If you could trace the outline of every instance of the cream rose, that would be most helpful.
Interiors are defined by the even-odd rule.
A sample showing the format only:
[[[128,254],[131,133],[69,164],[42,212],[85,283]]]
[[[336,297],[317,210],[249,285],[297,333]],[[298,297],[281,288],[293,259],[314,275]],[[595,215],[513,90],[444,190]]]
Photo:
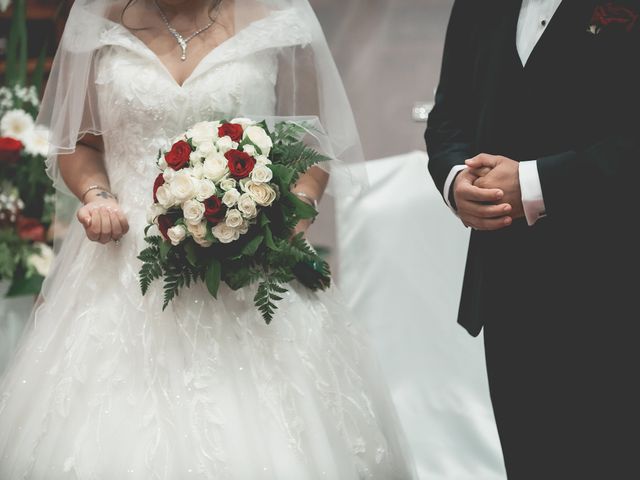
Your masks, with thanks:
[[[273,177],[273,173],[271,169],[265,165],[257,164],[251,173],[251,180],[255,183],[267,183],[271,181]]]
[[[234,188],[225,192],[224,196],[222,197],[222,201],[226,206],[230,208],[236,205],[241,195],[239,191]]]
[[[263,183],[257,183],[250,181],[245,184],[245,189],[247,193],[258,205],[263,206],[269,206],[275,201],[277,197],[277,192],[269,184]]]
[[[203,163],[203,175],[208,178],[216,182],[223,178],[228,172],[228,163],[225,157],[217,152],[207,157]]]
[[[187,200],[183,205],[182,209],[184,218],[188,224],[194,225],[199,224],[202,220],[205,210],[204,204],[199,201],[195,200]]]
[[[196,193],[196,186],[194,181],[191,176],[191,172],[187,170],[181,170],[175,174],[169,185],[171,193],[177,202],[182,203],[195,197]]]
[[[168,229],[167,234],[173,246],[177,246],[186,238],[187,232],[186,228],[182,225],[178,225]]]
[[[263,128],[258,126],[253,125],[246,128],[244,132],[244,138],[247,138],[261,150],[262,155],[268,156],[273,146],[272,140]]]
[[[218,139],[215,144],[219,151],[223,154],[232,149],[237,148],[238,144],[232,140],[229,136],[225,136]]]
[[[159,187],[156,193],[156,195],[158,202],[163,208],[167,209],[175,205],[176,201],[175,197],[172,193],[169,187],[169,184],[166,184]]]
[[[222,222],[212,228],[212,232],[215,238],[219,240],[221,243],[226,244],[231,243],[239,238],[240,232],[236,229],[228,226],[225,222]]]
[[[238,228],[242,226],[244,222],[244,219],[241,212],[236,209],[228,209],[225,220],[226,225],[233,228]]]
[[[228,191],[232,189],[235,189],[237,185],[237,181],[233,178],[228,177],[230,178],[225,178],[221,180],[219,185],[222,190],[224,191]]]
[[[196,224],[192,224],[188,223],[187,225],[187,229],[192,236],[195,240],[199,240],[204,239],[207,233],[207,221],[202,221]]]
[[[214,183],[211,180],[203,179],[198,182],[196,194],[196,199],[199,201],[203,201],[216,194],[216,188]]]
[[[251,219],[257,217],[257,208],[256,203],[251,196],[247,193],[241,195],[238,201],[237,207],[244,216],[246,218]]]

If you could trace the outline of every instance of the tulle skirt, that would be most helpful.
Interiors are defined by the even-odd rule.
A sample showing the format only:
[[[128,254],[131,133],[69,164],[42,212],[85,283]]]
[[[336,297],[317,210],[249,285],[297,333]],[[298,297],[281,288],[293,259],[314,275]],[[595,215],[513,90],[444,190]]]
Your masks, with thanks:
[[[158,281],[144,298],[138,290],[136,257],[143,238],[129,233],[120,246],[90,243],[77,223],[68,234],[17,353],[0,382],[0,480],[119,480],[182,479],[284,480],[415,479],[391,401],[362,330],[351,321],[335,291],[315,294],[294,285],[283,301],[274,322],[267,327],[253,305],[253,288],[234,292],[224,287],[215,301],[201,284],[184,291],[166,311],[162,312],[162,286]]]

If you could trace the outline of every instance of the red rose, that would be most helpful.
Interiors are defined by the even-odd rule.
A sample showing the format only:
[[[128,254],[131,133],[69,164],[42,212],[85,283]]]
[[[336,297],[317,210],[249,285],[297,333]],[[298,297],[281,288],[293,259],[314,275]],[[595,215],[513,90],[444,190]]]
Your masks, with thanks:
[[[165,240],[169,240],[168,234],[168,230],[174,226],[174,218],[169,215],[160,215],[157,219],[158,224],[158,228]]]
[[[20,157],[20,153],[23,148],[23,144],[20,141],[10,137],[0,137],[0,163],[16,163]]]
[[[628,31],[632,31],[638,21],[639,15],[628,7],[617,5],[612,2],[610,2],[604,5],[597,6],[593,14],[591,21],[591,25],[601,28],[616,24],[622,26]]]
[[[256,162],[254,158],[244,152],[237,150],[230,150],[225,155],[225,157],[228,161],[228,166],[233,177],[237,179],[246,178],[253,170]]]
[[[219,127],[218,132],[219,137],[229,136],[234,142],[241,142],[243,135],[243,129],[242,125],[229,123],[225,123]]]
[[[38,219],[26,217],[17,217],[16,226],[19,237],[23,240],[28,240],[36,242],[44,242],[46,234],[45,228]]]
[[[210,222],[214,224],[218,224],[224,218],[225,214],[225,208],[222,203],[221,199],[216,196],[213,196],[204,201],[205,211],[204,215],[206,219]]]
[[[167,163],[171,168],[175,170],[179,170],[184,168],[188,165],[190,157],[192,150],[189,144],[185,141],[179,141],[174,144],[169,152],[165,154],[165,159]]]
[[[159,174],[157,178],[155,179],[153,189],[153,199],[155,203],[158,203],[157,194],[157,190],[158,190],[160,186],[164,185],[165,181],[163,174]]]

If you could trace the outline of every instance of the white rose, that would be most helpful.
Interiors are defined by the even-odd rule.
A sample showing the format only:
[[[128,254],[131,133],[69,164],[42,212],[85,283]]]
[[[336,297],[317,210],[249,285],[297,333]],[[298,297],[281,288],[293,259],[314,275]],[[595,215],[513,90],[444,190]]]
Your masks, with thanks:
[[[222,201],[226,206],[230,208],[236,205],[241,195],[239,191],[235,189],[231,189],[231,190],[226,191],[222,199]]]
[[[194,142],[198,145],[205,142],[209,142],[213,143],[218,137],[218,132],[219,122],[200,122],[196,124],[187,132],[187,136],[192,138]]]
[[[186,228],[182,225],[178,225],[168,229],[167,234],[173,246],[177,246],[186,238],[187,232]]]
[[[222,180],[221,180],[219,185],[222,190],[224,191],[228,191],[232,189],[235,189],[237,185],[237,181],[233,178],[229,177]]]
[[[213,243],[214,242],[206,240],[204,237],[194,237],[194,241],[200,246],[206,248],[210,247]]]
[[[222,137],[216,141],[216,146],[220,152],[220,153],[224,154],[230,150],[237,148],[238,144],[232,140],[229,136],[226,136]]]
[[[238,232],[242,235],[246,234],[247,233],[249,229],[250,223],[249,221],[245,219],[240,227],[237,228]]]
[[[212,232],[215,238],[217,239],[222,243],[227,244],[237,240],[241,236],[238,230],[234,228],[228,226],[225,222],[222,222],[212,228]]]
[[[257,153],[257,151],[253,145],[249,144],[248,144],[243,147],[243,151],[247,154],[253,157],[255,157]]]
[[[204,175],[204,168],[202,163],[196,163],[192,166],[191,171],[192,177],[198,179],[202,179]]]
[[[242,213],[245,217],[251,219],[257,217],[257,207],[255,202],[249,194],[247,193],[241,195],[238,201],[237,207]]]
[[[234,118],[236,119],[232,119],[229,123],[235,124],[239,124],[240,125],[245,129],[249,126],[253,125],[256,123],[254,121],[248,118]]]
[[[214,146],[214,141],[210,140],[212,141],[207,141],[200,143],[197,147],[197,151],[200,155],[205,157],[210,154],[216,151],[215,144]]]
[[[37,271],[37,273],[44,277],[48,276],[54,257],[54,252],[49,246],[43,243],[37,243],[38,252],[30,255],[27,259],[28,264]]]
[[[245,184],[245,190],[258,205],[263,206],[270,206],[274,202],[277,197],[277,192],[269,184],[261,183],[257,183],[250,181]]]
[[[246,128],[244,134],[244,138],[247,138],[258,147],[261,151],[262,155],[268,156],[273,145],[272,140],[263,128],[258,126],[250,126]]]
[[[31,115],[20,109],[16,109],[7,111],[0,121],[0,136],[7,137],[11,137],[20,141],[26,143],[28,137],[31,135],[34,128],[34,121]]]
[[[216,153],[215,154],[208,156],[203,163],[203,175],[208,178],[216,182],[223,178],[228,172],[228,162],[224,156]]]
[[[183,205],[182,209],[184,218],[188,224],[194,225],[199,224],[202,220],[205,210],[204,204],[199,201],[195,200],[187,200]]]
[[[196,199],[200,201],[203,201],[216,194],[216,188],[214,183],[211,180],[203,179],[199,181],[197,186]]]
[[[272,161],[270,159],[263,155],[259,155],[255,157],[257,166],[258,165],[268,165],[272,164]]]
[[[203,240],[207,233],[207,224],[206,220],[196,224],[192,224],[188,223],[187,225],[187,229],[192,236],[196,241]]]
[[[166,213],[166,210],[162,205],[158,204],[152,204],[147,211],[147,223],[151,224],[154,223],[158,216],[162,215]]]
[[[163,174],[164,181],[168,183],[171,182],[177,172],[171,168],[168,167],[164,169]]]
[[[176,200],[170,189],[168,183],[159,187],[156,193],[156,195],[158,202],[163,208],[167,209],[175,205]]]
[[[180,171],[175,174],[169,185],[170,190],[177,202],[182,203],[195,197],[196,193],[196,186],[190,171],[185,169]]]
[[[256,165],[251,173],[251,180],[255,183],[267,183],[271,181],[273,177],[273,173],[271,169],[265,165]]]
[[[163,171],[168,168],[168,165],[165,160],[164,155],[160,155],[157,162],[158,167]]]
[[[198,151],[194,151],[192,152],[191,152],[189,157],[190,159],[191,164],[192,163],[196,162],[201,161],[202,157],[202,156]]]
[[[236,209],[229,209],[226,214],[225,221],[226,225],[233,228],[238,228],[242,226],[244,222],[244,219],[240,211]]]

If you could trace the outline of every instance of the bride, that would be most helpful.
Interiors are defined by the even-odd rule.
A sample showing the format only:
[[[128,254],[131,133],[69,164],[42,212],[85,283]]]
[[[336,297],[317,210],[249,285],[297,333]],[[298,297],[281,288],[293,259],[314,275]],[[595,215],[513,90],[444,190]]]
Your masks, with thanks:
[[[70,225],[19,350],[0,384],[0,478],[6,480],[232,479],[236,480],[375,479],[415,479],[393,408],[361,330],[350,321],[334,291],[316,294],[293,285],[271,326],[266,326],[253,305],[253,289],[223,290],[215,301],[201,284],[184,291],[163,313],[161,285],[155,284],[143,298],[136,283],[139,260],[157,153],[168,141],[197,121],[248,116],[260,118],[313,118],[323,127],[316,140],[342,168],[313,168],[295,185],[295,193],[310,204],[319,200],[328,183],[340,195],[361,183],[356,162],[361,159],[359,142],[346,96],[317,21],[306,0],[75,0],[48,85],[39,122],[50,127],[52,147],[47,169],[61,195],[74,195],[82,204]],[[303,222],[296,228],[303,232],[310,226]]]

